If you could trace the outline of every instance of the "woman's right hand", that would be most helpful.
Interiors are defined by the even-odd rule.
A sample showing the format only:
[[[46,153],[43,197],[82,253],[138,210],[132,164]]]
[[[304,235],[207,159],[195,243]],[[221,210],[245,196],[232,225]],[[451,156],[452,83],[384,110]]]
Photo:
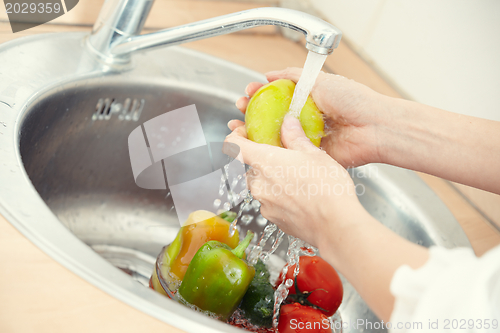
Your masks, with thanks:
[[[320,72],[312,91],[311,95],[320,110],[324,113],[327,126],[326,135],[323,139],[321,145],[324,150],[345,168],[358,166],[375,162],[382,162],[382,145],[380,132],[383,128],[384,121],[387,117],[387,108],[383,105],[390,102],[386,97],[361,84],[341,76]],[[297,83],[302,72],[301,68],[288,68],[284,70],[270,72],[265,75],[269,82],[279,79],[289,79]],[[236,105],[244,114],[250,98],[264,84],[253,82],[247,86],[246,91],[249,97],[242,97],[237,101]]]

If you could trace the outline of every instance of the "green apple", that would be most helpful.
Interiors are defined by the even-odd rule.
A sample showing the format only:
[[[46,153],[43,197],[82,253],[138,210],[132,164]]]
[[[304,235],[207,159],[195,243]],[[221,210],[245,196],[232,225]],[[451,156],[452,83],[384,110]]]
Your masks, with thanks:
[[[267,144],[282,147],[280,132],[283,120],[288,111],[294,93],[295,85],[293,81],[285,79],[279,79],[263,86],[254,94],[248,104],[245,116],[246,127],[248,138],[254,142]],[[306,135],[314,145],[319,146],[324,135],[324,121],[322,112],[318,108],[310,96],[309,96],[300,114],[300,121]]]

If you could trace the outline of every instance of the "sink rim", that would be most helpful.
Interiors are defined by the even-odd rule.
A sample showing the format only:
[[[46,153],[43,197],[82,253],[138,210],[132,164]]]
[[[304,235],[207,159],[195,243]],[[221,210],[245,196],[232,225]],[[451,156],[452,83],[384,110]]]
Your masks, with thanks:
[[[110,264],[64,227],[40,196],[31,182],[23,166],[19,149],[20,129],[30,105],[42,95],[53,90],[63,82],[75,82],[103,74],[95,67],[89,66],[86,71],[57,76],[48,81],[42,81],[37,85],[31,85],[26,92],[22,91],[20,98],[12,108],[0,102],[0,115],[7,124],[5,128],[0,126],[0,152],[7,155],[7,163],[0,162],[0,183],[6,184],[5,189],[0,192],[0,213],[25,236],[39,248],[61,264],[89,282],[116,298],[152,316],[180,329],[194,332],[202,329],[208,332],[240,332],[240,330],[223,323],[219,323],[201,314],[195,313],[136,283]],[[440,226],[444,229],[449,229],[459,224],[448,209],[437,196],[414,172],[386,165],[376,165],[383,174],[392,176],[386,186],[392,186],[407,197],[414,197],[409,189],[427,189],[428,196],[414,198],[414,204],[430,208],[421,218],[444,221]],[[0,64],[8,49],[28,50],[42,40],[54,46],[67,41],[81,43],[86,34],[78,33],[65,33],[26,37],[0,46]],[[241,66],[201,53],[179,47],[149,51],[145,57],[153,57],[159,53],[169,52],[177,53],[236,70],[255,80],[264,81],[264,76]],[[440,244],[448,247],[459,246],[471,247],[464,233],[461,228]],[[404,189],[397,187],[397,179],[403,179],[407,185]],[[75,68],[76,59],[65,65],[70,69]],[[73,51],[79,55],[85,51],[82,47]],[[36,217],[28,211],[36,210]],[[373,168],[369,165],[362,168]],[[44,221],[43,228],[40,221]]]
[[[91,249],[66,228],[56,217],[37,192],[24,168],[19,149],[20,131],[24,119],[31,104],[42,95],[55,89],[62,83],[76,82],[86,79],[101,76],[102,72],[97,69],[101,64],[94,64],[84,72],[56,76],[37,85],[31,85],[27,77],[21,84],[29,85],[29,92],[22,91],[21,97],[15,96],[15,104],[11,107],[0,98],[0,117],[8,126],[0,128],[0,153],[5,157],[0,165],[0,181],[3,185],[0,194],[0,214],[11,224],[40,249],[68,269],[105,292],[131,306],[181,330],[192,332],[204,331],[209,332],[241,332],[241,330],[210,318],[200,313],[194,313],[191,309],[181,306],[176,302],[138,284]],[[27,52],[41,41],[55,48],[66,42],[76,42],[81,45],[87,34],[83,33],[63,33],[25,37],[3,44],[0,48],[0,61],[5,60],[7,51]],[[227,66],[223,60],[205,54],[180,47],[169,47],[167,53],[178,53],[185,57],[197,58],[205,63],[217,64],[236,69],[251,76],[255,80],[263,80],[264,76],[232,63]],[[167,49],[159,49],[148,52],[148,56],[160,53],[166,53]],[[83,47],[73,51],[77,55],[86,52]],[[19,85],[20,77],[15,80],[3,82]],[[74,60],[67,64],[70,70],[78,60]]]

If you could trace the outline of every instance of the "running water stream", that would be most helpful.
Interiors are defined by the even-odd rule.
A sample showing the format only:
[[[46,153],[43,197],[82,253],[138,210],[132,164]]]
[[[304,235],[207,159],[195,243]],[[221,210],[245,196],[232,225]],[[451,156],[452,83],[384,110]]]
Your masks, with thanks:
[[[310,51],[309,50],[304,67],[300,78],[296,85],[292,99],[289,109],[289,114],[292,115],[298,119],[300,119],[300,114],[314,85],[324,63],[326,59],[327,55],[323,55]]]
[[[301,76],[296,85],[288,113],[298,119],[300,119],[300,114],[314,85],[324,63],[326,59],[327,55],[322,55],[309,50]],[[298,275],[300,269],[299,264],[299,259],[300,255],[316,255],[318,250],[309,245],[299,238],[288,236],[289,240],[289,244],[287,254],[287,263],[281,272],[282,276],[286,276],[289,268],[296,264],[293,274],[294,278]],[[279,311],[281,304],[288,296],[288,290],[293,284],[293,279],[284,279],[275,292],[273,322],[273,327],[276,328],[278,324]],[[278,247],[284,234],[280,229],[277,239],[278,244],[273,244],[272,250]],[[263,258],[268,258],[269,254]]]
[[[288,113],[300,120],[300,114],[314,85],[327,56],[319,54],[309,51],[301,76],[296,85]],[[250,264],[255,265],[259,258],[266,263],[282,242],[285,233],[272,223],[268,222],[258,242],[251,250],[247,258]],[[294,274],[294,278],[299,272],[299,256],[306,255],[312,256],[317,254],[317,250],[300,239],[292,236],[288,236],[289,244],[287,254],[287,262],[282,271],[282,276],[286,276],[289,268],[295,265]],[[278,323],[279,311],[281,304],[288,296],[288,290],[293,284],[293,279],[284,279],[275,292],[274,302],[273,326],[276,330]],[[244,198],[244,202],[241,205],[237,216],[231,225],[230,229],[232,234],[236,230],[236,226],[245,208],[252,204],[253,198],[249,192]],[[264,251],[264,247],[271,236],[277,230],[276,237],[269,251]]]

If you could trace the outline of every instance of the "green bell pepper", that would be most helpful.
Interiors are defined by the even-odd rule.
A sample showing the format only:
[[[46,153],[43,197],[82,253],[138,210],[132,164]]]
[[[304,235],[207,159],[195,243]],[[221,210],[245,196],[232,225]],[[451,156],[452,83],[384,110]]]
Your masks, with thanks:
[[[194,305],[203,310],[214,313],[221,320],[226,321],[236,309],[246,292],[255,274],[255,269],[242,259],[245,251],[253,237],[253,233],[249,231],[243,241],[233,250],[225,244],[217,241],[210,241],[205,243],[197,252],[190,263],[183,280],[179,288],[178,292],[184,301]]]

